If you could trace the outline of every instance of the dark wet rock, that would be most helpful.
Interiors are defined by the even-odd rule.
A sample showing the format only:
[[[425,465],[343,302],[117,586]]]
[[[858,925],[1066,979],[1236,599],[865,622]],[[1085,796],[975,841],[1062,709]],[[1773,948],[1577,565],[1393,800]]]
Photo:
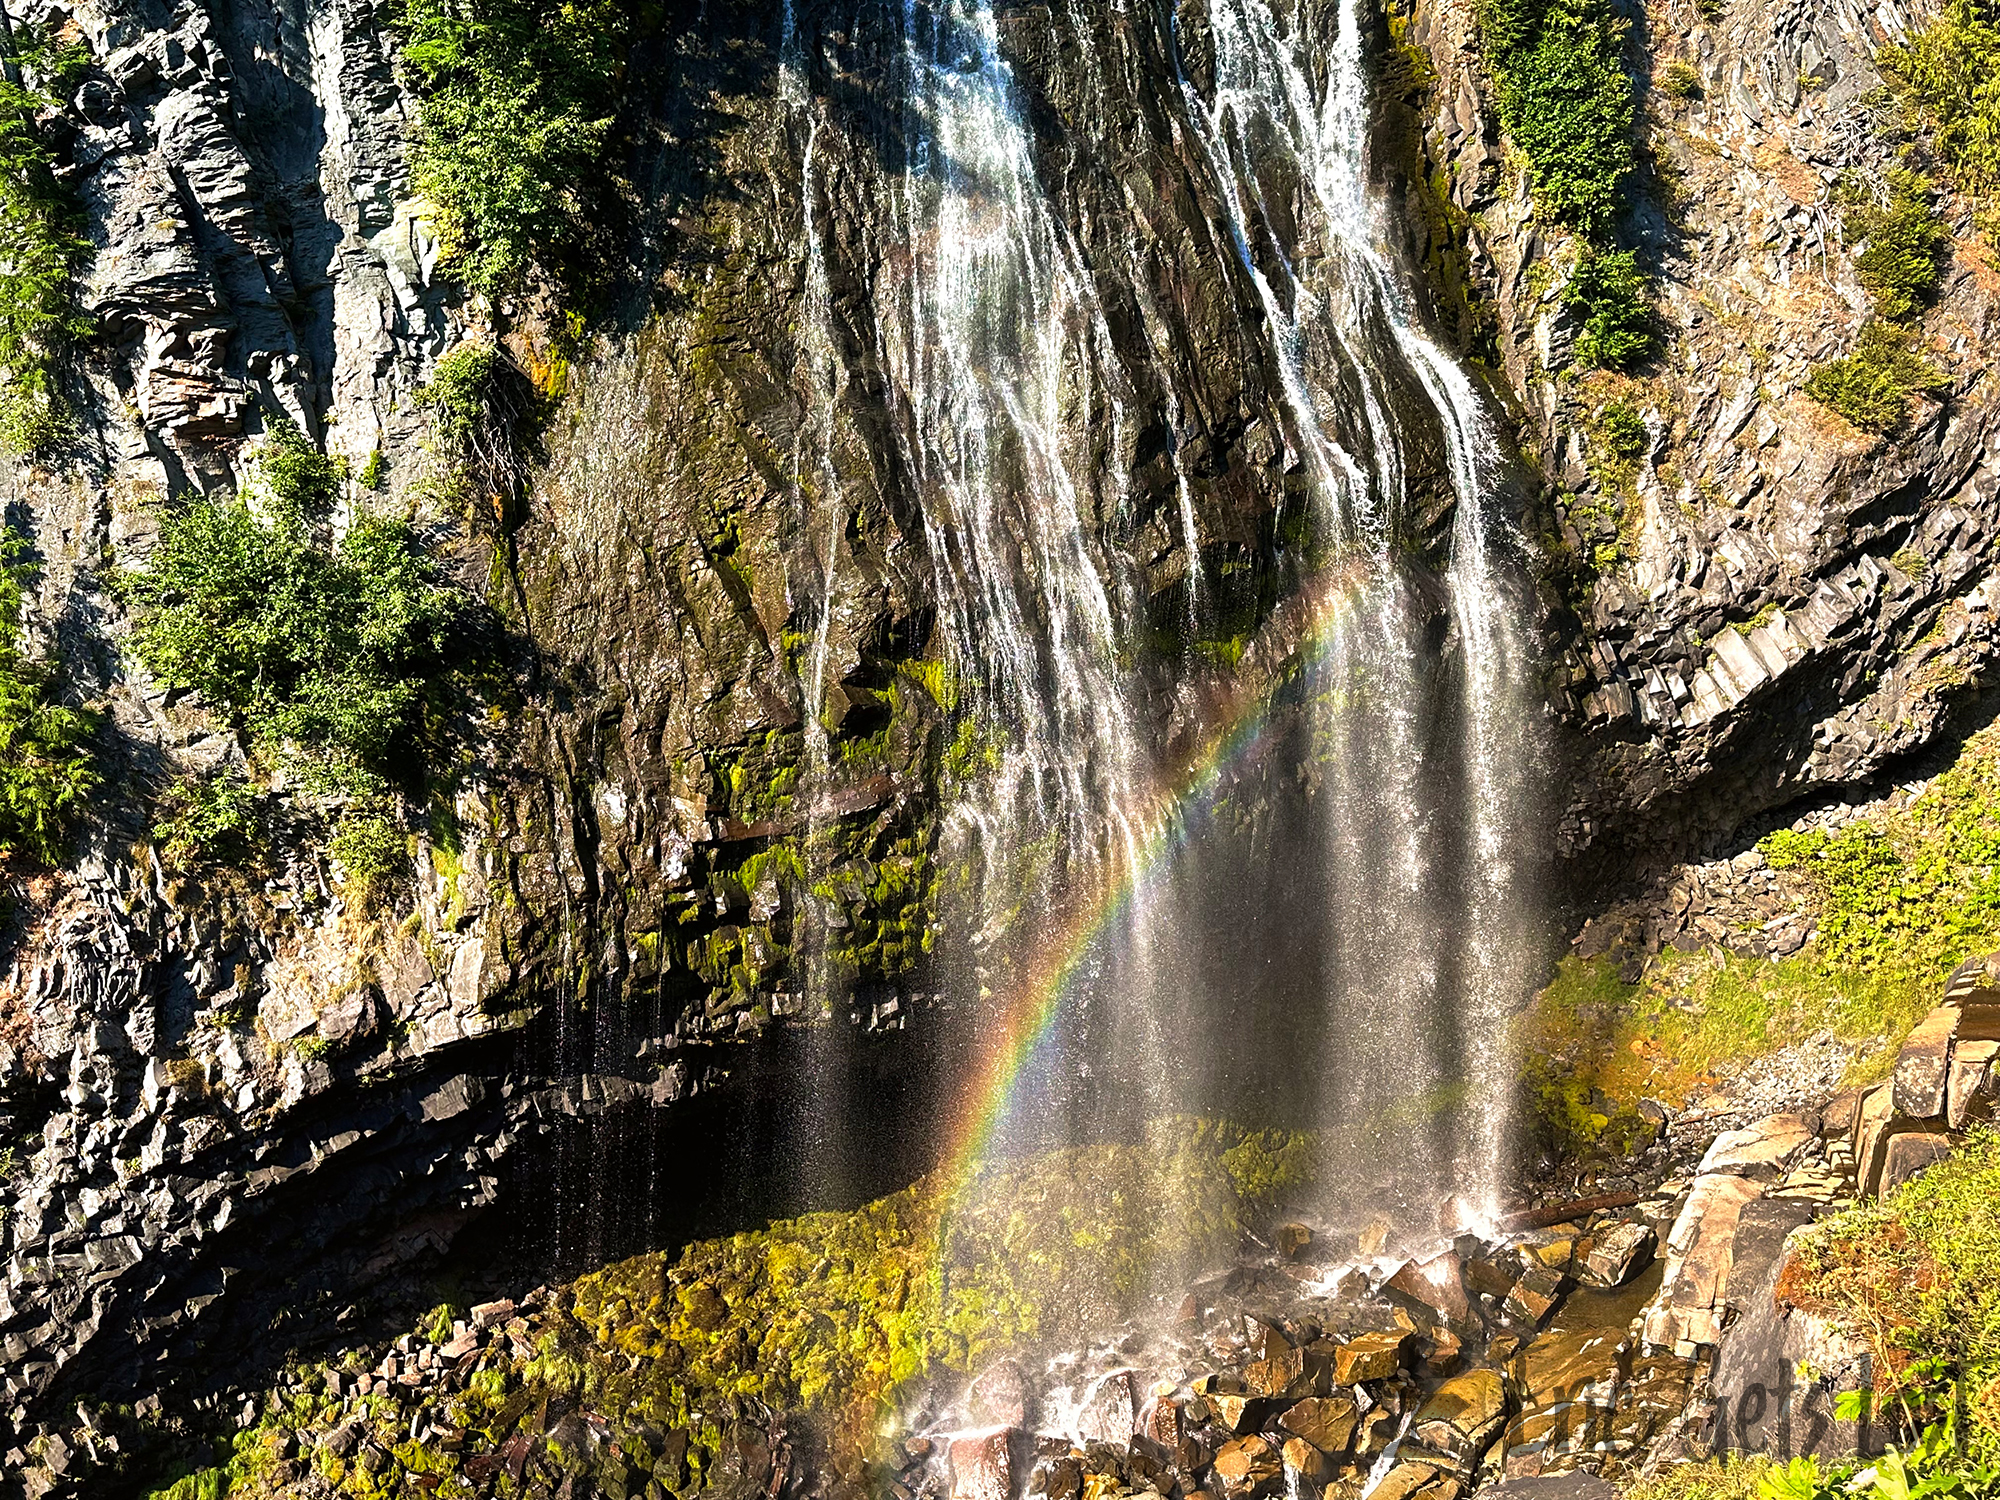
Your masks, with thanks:
[[[1421,1262],[1411,1261],[1401,1268],[1386,1283],[1386,1290],[1396,1293],[1453,1321],[1463,1320],[1470,1311],[1457,1252],[1449,1251]]]
[[[953,1500],[1010,1500],[1014,1489],[1014,1450],[1017,1434],[1010,1429],[956,1438],[951,1442],[948,1455]]]

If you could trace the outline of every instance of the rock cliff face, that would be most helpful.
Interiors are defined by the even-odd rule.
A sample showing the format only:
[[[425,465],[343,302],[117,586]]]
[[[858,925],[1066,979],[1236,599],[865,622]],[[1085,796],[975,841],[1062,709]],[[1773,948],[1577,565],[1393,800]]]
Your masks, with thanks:
[[[1890,438],[1859,433],[1802,393],[1812,367],[1847,351],[1870,306],[1842,237],[1841,181],[1891,166],[1899,139],[1874,54],[1935,15],[1927,6],[1806,7],[1738,0],[1727,5],[1653,4],[1632,12],[1634,62],[1654,78],[1678,64],[1700,79],[1690,98],[1651,86],[1642,95],[1647,165],[1636,215],[1642,255],[1657,270],[1663,352],[1631,377],[1562,378],[1550,371],[1577,331],[1563,310],[1565,238],[1538,225],[1496,128],[1471,5],[1416,6],[1411,33],[1437,68],[1423,140],[1452,204],[1467,216],[1469,252],[1528,450],[1554,486],[1561,546],[1604,563],[1577,611],[1551,684],[1552,700],[1586,735],[1566,841],[1584,867],[1700,846],[1756,812],[1818,788],[1866,779],[1941,733],[1978,689],[1992,655],[1987,558],[1994,529],[1993,394],[1985,373],[1994,339],[1994,273],[1961,204],[1946,207],[1954,252],[1923,334],[1951,376],[1950,390]],[[1636,406],[1646,421],[1644,449],[1629,475],[1612,473],[1593,417],[1612,399]]]
[[[876,89],[901,47],[883,19],[800,5],[808,104],[782,98],[776,8],[712,3],[649,47],[629,172],[638,206],[621,311],[557,383],[546,309],[469,304],[444,277],[405,163],[413,106],[396,75],[386,7],[359,0],[33,0],[21,21],[74,21],[94,66],[53,123],[96,246],[82,294],[100,329],[76,372],[85,430],[61,461],[11,467],[0,496],[43,563],[28,625],[105,717],[106,795],[66,869],[12,876],[0,982],[0,1223],[5,1452],[87,1400],[211,1400],[263,1360],[333,1337],[373,1284],[446,1251],[461,1227],[505,1193],[556,1181],[568,1119],[613,1109],[673,1112],[778,1083],[754,1062],[822,1002],[878,1077],[916,1088],[953,1026],[932,957],[950,870],[940,824],[955,772],[934,550],[880,331],[902,264],[890,204],[908,124]],[[1985,578],[2000,510],[1988,456],[1992,278],[1967,240],[1927,327],[1949,347],[1954,389],[1892,441],[1853,434],[1797,392],[1809,363],[1844,346],[1865,305],[1827,203],[1830,183],[1885,151],[1861,124],[1873,45],[1912,14],[1734,3],[1715,21],[1661,8],[1634,33],[1649,65],[1685,51],[1707,83],[1693,104],[1653,96],[1648,131],[1683,186],[1649,226],[1671,338],[1656,368],[1614,389],[1646,412],[1649,442],[1626,494],[1593,470],[1587,414],[1608,392],[1547,373],[1567,337],[1551,255],[1497,139],[1469,5],[1419,5],[1405,34],[1429,52],[1436,82],[1380,101],[1376,173],[1405,204],[1410,258],[1437,270],[1435,321],[1494,330],[1493,386],[1551,487],[1559,548],[1616,551],[1587,597],[1547,589],[1551,711],[1571,729],[1579,773],[1560,841],[1578,869],[1619,876],[1636,857],[1685,849],[1809,788],[1860,779],[1946,730],[1992,652]],[[245,444],[281,412],[354,466],[386,456],[386,494],[351,487],[346,506],[413,510],[507,631],[511,678],[435,805],[412,811],[415,880],[394,911],[366,910],[311,847],[311,808],[257,873],[171,869],[149,835],[151,801],[175,773],[243,762],[235,736],[199,704],[166,696],[127,656],[115,570],[145,564],[165,505],[234,486]],[[1240,654],[1298,579],[1283,503],[1303,486],[1272,341],[1180,92],[1210,86],[1203,15],[1032,5],[1005,8],[999,41],[1029,101],[1041,176],[1104,317],[1103,366],[1062,426],[1095,487],[1079,500],[1132,639],[1181,636],[1191,572],[1213,581],[1201,629]],[[492,522],[440,503],[420,383],[463,338],[497,338],[562,400],[521,513]],[[1198,719],[1211,653],[1186,640],[1135,655],[1161,738]],[[1450,507],[1440,436],[1407,412],[1418,551],[1436,550]],[[810,964],[779,857],[811,861],[814,929],[835,935]],[[819,443],[844,499],[831,516],[800,479],[807,440]],[[804,684],[832,684],[816,750]],[[579,1216],[569,1254],[607,1252]],[[799,228],[811,211],[824,257],[815,270]],[[1325,7],[1302,4],[1295,24],[1324,35]]]

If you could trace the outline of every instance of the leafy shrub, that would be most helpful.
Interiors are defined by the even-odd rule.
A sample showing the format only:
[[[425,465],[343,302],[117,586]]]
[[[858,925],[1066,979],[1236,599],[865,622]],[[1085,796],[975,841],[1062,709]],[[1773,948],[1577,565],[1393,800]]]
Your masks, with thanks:
[[[163,799],[164,813],[156,822],[152,834],[170,859],[178,863],[203,858],[229,858],[245,852],[257,840],[261,816],[261,800],[255,789],[239,775],[226,771],[207,776],[188,776],[177,781]]]
[[[31,453],[61,439],[68,415],[55,380],[55,365],[67,345],[88,333],[91,325],[74,300],[75,266],[90,248],[80,232],[80,216],[71,193],[53,176],[50,154],[34,124],[34,114],[47,103],[38,95],[0,78],[0,244],[6,247],[0,258],[0,447],[15,453]]]
[[[1575,342],[1576,357],[1590,367],[1625,370],[1651,352],[1656,342],[1654,314],[1644,298],[1646,283],[1632,251],[1585,251],[1580,257],[1565,293],[1565,305],[1583,324]]]
[[[1915,334],[1876,317],[1863,325],[1852,353],[1817,367],[1803,386],[1807,394],[1861,430],[1883,434],[1899,425],[1908,414],[1912,395],[1941,392],[1949,383],[1945,374],[1919,351]]]
[[[1598,413],[1598,431],[1607,449],[1619,459],[1630,460],[1644,452],[1649,437],[1642,414],[1628,402],[1614,401],[1606,404]]]
[[[343,816],[329,846],[329,853],[340,865],[350,880],[364,889],[372,888],[401,871],[408,858],[408,838],[379,805],[348,810]]]
[[[449,466],[446,500],[455,498],[467,507],[483,493],[504,523],[510,501],[526,480],[524,453],[550,406],[494,343],[468,339],[440,358],[430,380],[417,390],[416,399],[430,414],[432,448]]]
[[[251,493],[261,501],[262,516],[242,499],[223,504],[195,502],[165,521],[151,569],[128,576],[127,587],[139,615],[133,638],[139,658],[160,682],[197,692],[260,748],[298,759],[319,789],[351,793],[377,789],[411,745],[426,689],[448,671],[454,636],[465,622],[463,594],[444,583],[408,525],[368,516],[357,521],[331,553],[314,545],[307,518],[334,494],[339,470],[288,423],[278,422],[254,459]]]
[[[1929,143],[1965,188],[1984,192],[2000,184],[2000,35],[1990,5],[1977,0],[1954,0],[1942,15],[1898,44],[1885,45],[1877,55],[1878,64],[1925,124]]]
[[[1658,82],[1661,90],[1676,100],[1686,101],[1700,97],[1703,92],[1703,82],[1700,72],[1690,64],[1676,60],[1666,64],[1659,76]]]
[[[1849,211],[1844,226],[1847,233],[1866,242],[1855,262],[1858,280],[1873,295],[1879,316],[1899,322],[1913,316],[1937,289],[1940,277],[1939,258],[1949,245],[1949,236],[1934,211],[1931,183],[1919,174],[1901,169],[1889,173],[1889,201],[1886,207],[1866,203]]]
[[[92,715],[60,705],[55,672],[46,664],[26,659],[18,646],[24,585],[34,570],[27,560],[27,541],[11,528],[0,527],[0,861],[20,852],[46,863],[55,863],[71,817],[99,782],[89,744],[96,727]]]
[[[1632,133],[1635,115],[1633,88],[1622,57],[1627,26],[1604,0],[1486,0],[1481,18],[1487,55],[1495,71],[1502,124],[1529,161],[1531,186],[1538,208],[1552,220],[1594,240],[1608,235],[1626,208],[1626,185],[1636,170]]]
[[[1910,1418],[1920,1419],[1950,1379],[1963,1380],[1972,1394],[2000,1379],[2000,1135],[1990,1126],[1976,1127],[1959,1152],[1875,1202],[1861,1202],[1817,1227],[1804,1239],[1790,1294],[1795,1302],[1834,1314],[1860,1334],[1869,1347],[1879,1392],[1896,1400]],[[1984,1399],[1970,1404],[1984,1449],[1988,1457],[2000,1448],[2000,1407]]]
[[[627,44],[626,10],[611,0],[405,0],[401,59],[419,94],[418,129],[413,161],[416,188],[434,204],[448,266],[470,287],[495,296],[519,284],[533,264],[559,269],[586,243],[594,185],[600,184]]]

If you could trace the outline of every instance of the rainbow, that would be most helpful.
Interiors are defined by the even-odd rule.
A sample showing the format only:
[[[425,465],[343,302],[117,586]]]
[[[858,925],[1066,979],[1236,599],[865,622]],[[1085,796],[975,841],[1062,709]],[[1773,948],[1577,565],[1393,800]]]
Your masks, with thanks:
[[[1290,660],[1308,667],[1325,656],[1381,564],[1356,555],[1320,576],[1272,614],[1249,655],[1269,658],[1265,672],[1236,674],[1238,683],[1262,681],[1255,689],[1225,693],[1206,717],[1213,729],[1175,760],[1181,769],[1168,775],[1139,818],[1143,833],[1132,853],[1107,866],[1094,889],[1078,893],[1069,906],[1074,915],[1038,944],[973,1066],[970,1083],[951,1130],[943,1163],[946,1182],[962,1187],[976,1176],[1026,1074],[1055,1026],[1093,944],[1132,910],[1145,894],[1150,876],[1165,866],[1165,856],[1183,841],[1190,823],[1187,812],[1202,805],[1226,776],[1254,756],[1271,724],[1274,696],[1296,674],[1278,669]]]

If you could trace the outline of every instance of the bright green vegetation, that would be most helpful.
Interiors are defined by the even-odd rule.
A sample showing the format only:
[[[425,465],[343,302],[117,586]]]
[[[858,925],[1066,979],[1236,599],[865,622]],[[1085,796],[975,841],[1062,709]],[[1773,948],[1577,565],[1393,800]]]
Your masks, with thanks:
[[[2000,1375],[2000,1131],[1976,1126],[1960,1151],[1876,1201],[1859,1202],[1814,1229],[1803,1241],[1796,1290],[1855,1329],[1870,1346],[1879,1392],[1918,1418],[1945,1393],[1941,1384],[1949,1372],[1961,1371],[1988,1450],[2000,1453],[2000,1405],[1989,1392]]]
[[[1679,1104],[1702,1093],[1722,1067],[1828,1032],[1857,1049],[1851,1075],[1857,1082],[1884,1072],[1911,1025],[1928,1010],[1949,970],[1966,957],[2000,948],[2000,728],[1990,728],[1969,739],[1958,760],[1912,805],[1855,821],[1837,833],[1778,831],[1759,844],[1770,865],[1805,876],[1807,904],[1819,919],[1819,935],[1802,953],[1778,960],[1726,953],[1719,962],[1702,953],[1662,954],[1639,984],[1623,983],[1610,959],[1567,959],[1521,1021],[1524,1098],[1545,1147],[1571,1156],[1618,1148],[1636,1121],[1631,1110],[1645,1096]]]
[[[1912,396],[1939,392],[1950,384],[1947,375],[1922,353],[1915,332],[1872,317],[1861,329],[1853,352],[1815,368],[1804,385],[1807,394],[1865,432],[1886,433],[1901,423],[1908,414]]]
[[[1954,0],[1942,15],[1898,44],[1886,45],[1877,55],[1878,63],[1915,114],[1930,147],[1967,191],[1988,193],[2000,184],[2000,33],[1989,5],[1978,0]]]
[[[1805,392],[1862,431],[1886,433],[1902,423],[1914,395],[1936,393],[1949,385],[1946,375],[1923,354],[1917,330],[1903,325],[1914,319],[1939,285],[1941,259],[1950,241],[1934,210],[1931,183],[1919,174],[1898,168],[1889,174],[1887,205],[1864,202],[1850,209],[1844,222],[1847,234],[1864,242],[1856,261],[1857,277],[1873,296],[1877,312],[1862,326],[1852,353],[1815,368],[1804,385]]]
[[[752,1395],[782,1408],[839,1415],[831,1434],[837,1443],[867,1444],[895,1388],[933,1368],[962,1371],[1026,1342],[1079,1336],[1123,1313],[1164,1275],[1232,1253],[1244,1228],[1303,1180],[1300,1165],[1311,1149],[1288,1149],[1289,1140],[1206,1121],[1176,1120],[1156,1124],[1144,1145],[1104,1144],[1001,1164],[970,1183],[935,1177],[853,1213],[817,1214],[666,1255],[642,1256],[578,1281],[573,1299],[575,1330],[558,1339],[534,1373],[601,1405],[676,1426],[720,1397]]]
[[[258,843],[261,815],[261,798],[247,780],[231,771],[223,771],[207,776],[186,776],[175,782],[163,796],[153,830],[154,838],[172,862],[183,865],[199,859],[234,860],[246,856]]]
[[[24,588],[34,571],[25,539],[10,528],[0,527],[0,866],[21,855],[46,863],[55,863],[72,816],[99,781],[90,747],[96,724],[91,716],[60,704],[58,678],[51,664],[28,659],[19,646]]]
[[[1646,282],[1632,251],[1597,251],[1586,249],[1581,253],[1564,295],[1566,306],[1582,324],[1575,342],[1576,357],[1586,365],[1604,369],[1626,369],[1644,357],[1655,345],[1654,316],[1644,297]]]
[[[1675,60],[1666,64],[1659,77],[1659,87],[1672,98],[1684,101],[1700,97],[1703,92],[1702,78],[1698,70],[1686,62]]]
[[[493,296],[522,285],[531,268],[574,277],[578,257],[591,235],[590,216],[606,182],[605,165],[628,43],[627,9],[611,0],[404,0],[402,61],[420,97],[414,164],[415,187],[434,204],[448,265],[471,288]]]
[[[258,1491],[257,1477],[295,1431],[319,1475],[354,1497],[409,1494],[469,1495],[461,1464],[497,1452],[519,1429],[537,1462],[546,1452],[568,1470],[590,1470],[599,1493],[638,1493],[667,1466],[679,1494],[717,1483],[738,1402],[754,1398],[783,1412],[795,1440],[823,1444],[847,1488],[870,1475],[886,1411],[906,1385],[933,1373],[965,1374],[1002,1353],[1049,1341],[1059,1347],[1117,1321],[1151,1292],[1237,1251],[1242,1234],[1310,1185],[1308,1171],[1321,1152],[1309,1138],[1187,1118],[1156,1122],[1140,1142],[1102,1144],[995,1163],[978,1176],[938,1174],[854,1211],[811,1214],[745,1233],[622,1261],[577,1281],[527,1331],[534,1354],[518,1362],[504,1357],[475,1373],[444,1416],[466,1432],[462,1448],[411,1441],[407,1415],[386,1400],[364,1412],[366,1431],[394,1461],[373,1468],[320,1450],[313,1438],[357,1412],[303,1397],[236,1439],[227,1461],[154,1498],[184,1500]],[[562,1452],[534,1419],[552,1398],[580,1401],[612,1422],[615,1444]],[[433,1341],[450,1323],[444,1307],[423,1320]]]
[[[1636,111],[1632,82],[1622,56],[1628,23],[1618,18],[1608,0],[1486,0],[1481,17],[1486,56],[1495,71],[1503,126],[1529,162],[1531,187],[1538,207],[1548,218],[1595,242],[1609,237],[1624,212],[1627,184],[1636,171],[1632,134]]]
[[[1648,435],[1644,420],[1637,408],[1621,400],[1607,403],[1598,413],[1597,424],[1599,435],[1608,451],[1621,460],[1632,460],[1644,451]]]
[[[1866,1463],[1859,1458],[1823,1466],[1817,1458],[1798,1458],[1782,1464],[1764,1457],[1736,1457],[1680,1465],[1626,1490],[1626,1500],[1989,1500],[1998,1477],[1990,1468],[1960,1452],[1946,1423],[1928,1427],[1913,1447],[1891,1445],[1882,1456]]]
[[[463,458],[486,431],[502,358],[494,344],[469,339],[456,346],[438,360],[431,377],[417,392],[417,402],[430,412],[432,438],[446,453]]]
[[[68,411],[57,381],[57,365],[66,349],[92,327],[75,301],[74,272],[90,247],[81,234],[80,214],[72,194],[53,176],[51,155],[34,124],[34,113],[47,102],[38,94],[0,79],[0,245],[6,248],[0,256],[0,449],[19,454],[35,452],[59,441],[68,426]],[[22,60],[58,83],[75,58],[73,51],[45,47]]]
[[[314,524],[337,497],[343,470],[281,420],[254,455],[248,494],[226,503],[193,502],[165,519],[151,567],[124,580],[137,614],[133,648],[152,675],[170,686],[192,690],[243,734],[258,758],[294,770],[313,793],[374,800],[421,769],[420,737],[426,703],[449,677],[469,623],[469,600],[443,579],[407,523],[363,516],[331,550],[314,541]],[[389,844],[386,835],[349,813],[334,844],[372,868]],[[240,819],[218,807],[202,813],[197,797],[189,833],[218,818],[240,828]]]
[[[1889,172],[1887,206],[1866,202],[1849,209],[1844,221],[1846,235],[1866,242],[1855,262],[1858,281],[1872,294],[1879,316],[1899,323],[1913,317],[1936,291],[1940,278],[1940,258],[1949,248],[1949,235],[1935,213],[1933,185],[1917,172],[1900,169]]]
[[[1527,159],[1530,190],[1540,215],[1574,232],[1581,243],[1564,304],[1581,325],[1574,352],[1578,363],[1593,368],[1626,371],[1656,347],[1655,318],[1645,299],[1647,281],[1632,251],[1613,248],[1639,173],[1634,131],[1638,114],[1633,81],[1624,56],[1629,25],[1607,0],[1484,0],[1481,21],[1484,49],[1495,75],[1501,121],[1510,139]]]

